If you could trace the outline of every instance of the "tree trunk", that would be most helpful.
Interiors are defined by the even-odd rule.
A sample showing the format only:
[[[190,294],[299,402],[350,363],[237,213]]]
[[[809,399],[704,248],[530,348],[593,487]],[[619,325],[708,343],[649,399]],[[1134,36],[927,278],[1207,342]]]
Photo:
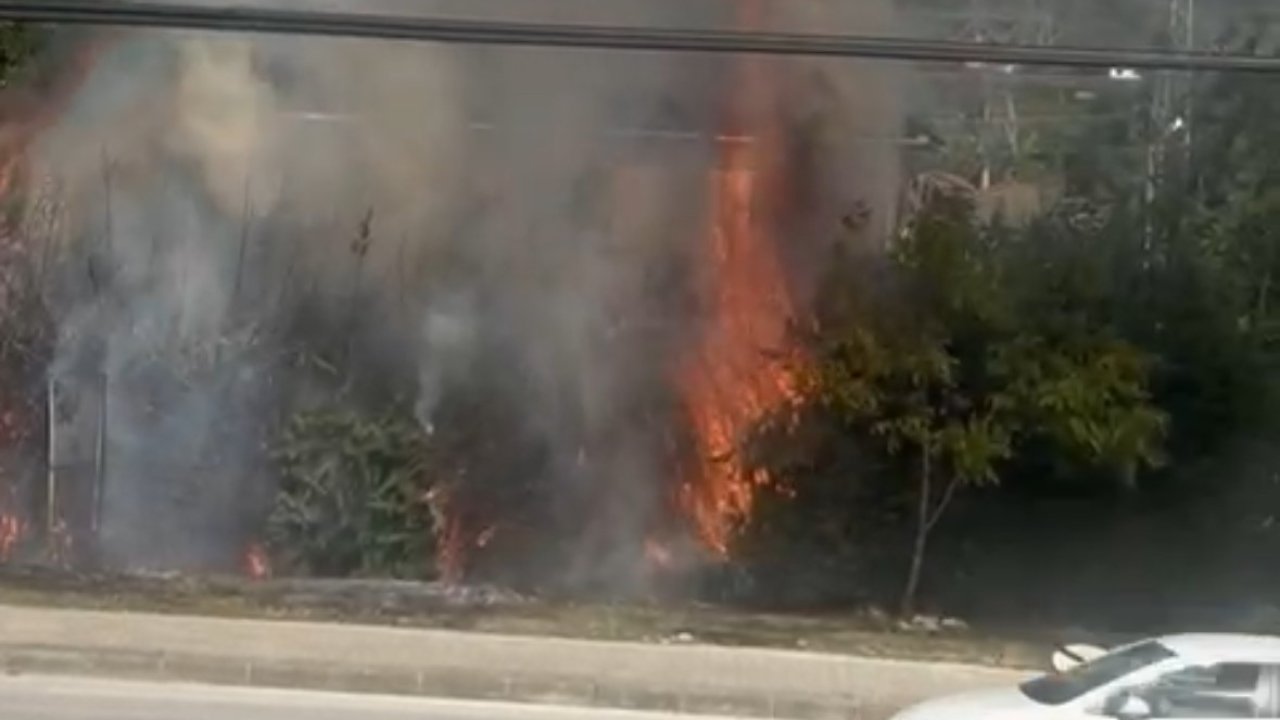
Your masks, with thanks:
[[[922,450],[921,455],[915,535],[907,580],[901,598],[899,609],[900,616],[909,619],[914,613],[917,594],[923,566],[929,531],[932,525],[930,514],[931,474],[931,460],[929,450]]]

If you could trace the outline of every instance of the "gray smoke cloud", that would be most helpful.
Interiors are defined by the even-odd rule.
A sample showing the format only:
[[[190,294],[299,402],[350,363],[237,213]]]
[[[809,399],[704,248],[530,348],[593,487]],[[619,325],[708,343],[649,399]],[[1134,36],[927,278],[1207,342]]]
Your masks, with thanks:
[[[252,537],[272,490],[264,439],[291,410],[361,387],[375,403],[408,388],[422,427],[436,434],[461,421],[447,399],[461,387],[489,399],[490,438],[468,465],[477,503],[512,503],[513,523],[540,524],[545,547],[532,554],[534,570],[574,586],[636,587],[643,539],[659,525],[672,487],[681,415],[671,376],[681,347],[698,333],[698,314],[686,280],[707,230],[707,184],[730,60],[704,56],[416,45],[352,40],[135,32],[110,43],[62,120],[42,136],[35,159],[62,207],[55,309],[60,327],[52,378],[69,408],[60,463],[97,464],[104,479],[102,548],[109,563],[127,567],[226,568]],[[885,66],[832,61],[776,60],[787,89],[771,108],[805,162],[794,164],[797,217],[788,220],[786,244],[801,290],[817,258],[808,249],[830,242],[841,213],[857,200],[873,206],[877,223],[891,222],[897,175],[900,115],[894,78]],[[705,26],[732,24],[733,4],[619,2],[529,5],[524,19]],[[810,30],[873,32],[892,21],[885,2],[779,5],[778,25]],[[309,354],[344,358],[350,376],[339,384],[298,359]],[[95,407],[106,420],[105,451],[96,454],[86,441]],[[404,10],[408,4],[388,2],[359,9]],[[463,12],[458,4],[438,3],[439,12]],[[539,487],[542,505],[521,494]]]

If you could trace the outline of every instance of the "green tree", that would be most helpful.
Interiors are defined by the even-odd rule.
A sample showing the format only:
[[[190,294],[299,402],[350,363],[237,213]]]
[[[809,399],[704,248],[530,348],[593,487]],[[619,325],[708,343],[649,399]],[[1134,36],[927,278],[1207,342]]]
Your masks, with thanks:
[[[850,434],[879,448],[909,480],[914,502],[910,559],[900,600],[902,614],[914,612],[930,536],[961,488],[1000,483],[1002,471],[1023,452],[1049,450],[1075,466],[1106,469],[1130,484],[1139,468],[1157,465],[1166,422],[1147,392],[1148,358],[1135,347],[1096,331],[1023,314],[1017,272],[1000,231],[979,226],[971,197],[951,191],[931,194],[904,228],[881,271],[889,275],[891,288],[867,291],[865,282],[839,282],[838,298],[826,299],[840,313],[815,333],[816,360],[805,375],[803,400],[838,418]]]

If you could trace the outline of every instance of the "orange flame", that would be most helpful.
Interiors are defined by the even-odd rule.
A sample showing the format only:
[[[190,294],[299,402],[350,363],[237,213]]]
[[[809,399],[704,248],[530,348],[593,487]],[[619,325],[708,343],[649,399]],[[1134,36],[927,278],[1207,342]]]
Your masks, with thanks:
[[[779,131],[766,105],[772,88],[757,60],[743,60],[727,104],[724,123],[718,140],[719,168],[711,175],[711,227],[706,239],[707,271],[700,288],[708,313],[702,336],[681,370],[679,384],[692,427],[697,461],[681,486],[682,501],[704,543],[715,553],[726,557],[735,524],[750,514],[757,489],[771,480],[765,473],[747,473],[737,450],[744,433],[762,417],[794,395],[794,379],[786,368],[770,357],[787,346],[793,306],[763,200],[777,180],[770,166]],[[741,0],[741,22],[748,27],[758,26],[761,9],[757,0]]]
[[[25,523],[15,514],[0,514],[0,562],[6,562],[11,559],[15,550],[25,534]]]
[[[243,560],[244,571],[247,577],[253,580],[261,580],[269,578],[272,573],[270,559],[264,547],[259,543],[250,543],[246,550]]]

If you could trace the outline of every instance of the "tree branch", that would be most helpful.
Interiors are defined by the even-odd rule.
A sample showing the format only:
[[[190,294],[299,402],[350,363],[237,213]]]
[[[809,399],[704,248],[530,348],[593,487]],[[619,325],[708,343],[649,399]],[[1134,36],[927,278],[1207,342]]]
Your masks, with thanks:
[[[949,482],[931,516],[928,520],[925,526],[927,532],[932,531],[943,515],[945,511],[952,501],[960,484],[959,479],[954,476]]]

